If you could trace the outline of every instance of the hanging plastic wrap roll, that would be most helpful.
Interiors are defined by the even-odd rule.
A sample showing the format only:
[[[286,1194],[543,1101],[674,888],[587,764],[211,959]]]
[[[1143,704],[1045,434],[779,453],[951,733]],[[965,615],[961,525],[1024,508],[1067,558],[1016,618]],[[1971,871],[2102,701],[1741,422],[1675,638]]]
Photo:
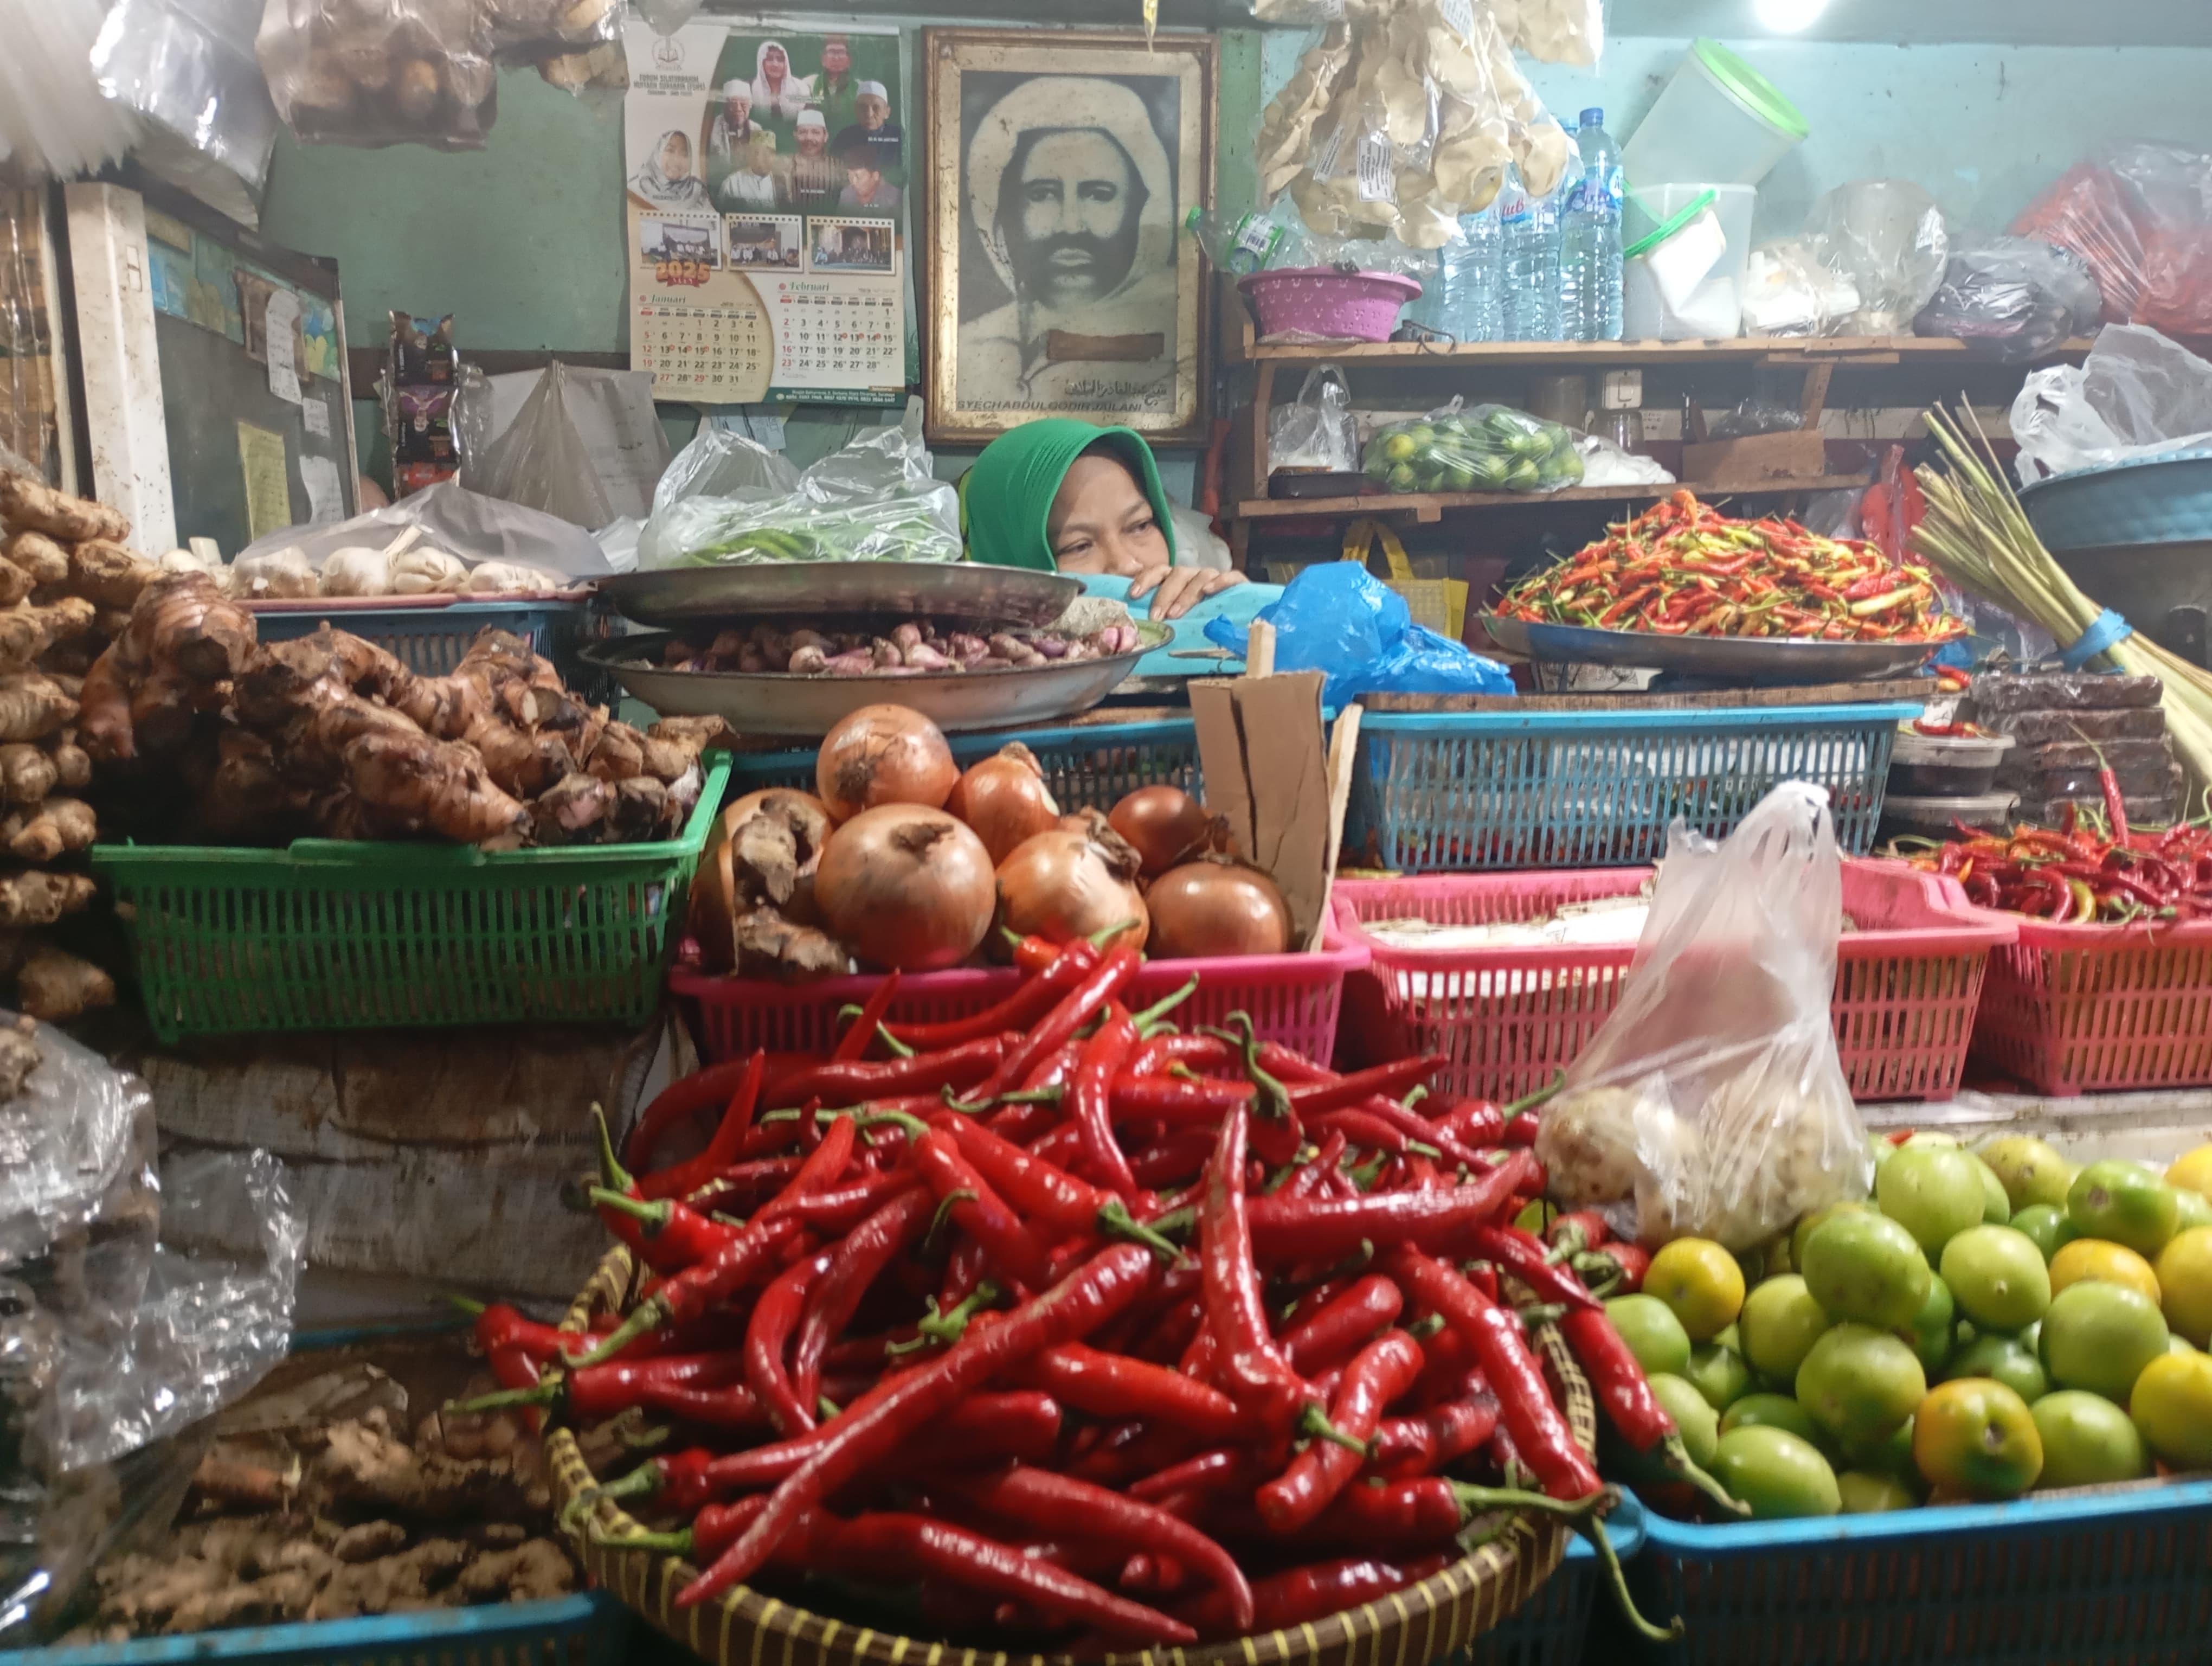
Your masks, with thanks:
[[[279,123],[255,53],[255,38],[264,9],[261,0],[120,0],[107,15],[89,58],[101,95],[166,129],[229,169],[257,192],[263,187]]]
[[[17,182],[35,181],[42,173],[63,179],[91,173],[122,155],[139,139],[140,125],[125,108],[99,97],[88,62],[106,9],[105,0],[0,0],[0,154]]]
[[[495,115],[495,81],[489,17],[476,0],[267,0],[255,50],[279,116],[302,141],[373,147],[413,142],[447,150],[481,149]]]

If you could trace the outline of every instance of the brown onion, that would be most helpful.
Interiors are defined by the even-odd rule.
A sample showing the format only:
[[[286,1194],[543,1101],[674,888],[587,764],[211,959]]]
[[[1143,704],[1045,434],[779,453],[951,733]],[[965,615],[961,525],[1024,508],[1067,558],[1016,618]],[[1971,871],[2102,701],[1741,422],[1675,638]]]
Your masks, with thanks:
[[[1170,785],[1158,785],[1134,789],[1115,804],[1109,818],[1112,828],[1137,849],[1147,879],[1164,873],[1182,860],[1209,848],[1212,825],[1204,808],[1183,789]]]
[[[1018,936],[1034,935],[1062,944],[1129,923],[1102,943],[1102,948],[1142,945],[1150,923],[1145,900],[1136,884],[1139,864],[1136,851],[1110,828],[1103,816],[1086,811],[1080,830],[1060,825],[1027,839],[1000,864],[997,872],[998,925]]]
[[[702,855],[690,890],[687,918],[690,929],[700,945],[702,968],[708,972],[728,973],[734,970],[736,957],[734,933],[736,886],[732,871],[732,850],[726,837]]]
[[[1042,768],[1031,750],[1017,741],[971,767],[961,776],[944,806],[946,811],[969,824],[982,841],[996,866],[1028,838],[1054,827],[1061,814],[1044,781]]]
[[[904,971],[934,970],[956,965],[970,956],[990,928],[995,895],[989,855],[974,832],[943,810],[896,803],[862,812],[837,829],[823,855],[815,876],[814,898],[829,929],[865,962]]]
[[[1286,952],[1290,947],[1291,917],[1280,892],[1267,875],[1254,867],[1222,858],[1211,858],[1176,866],[1152,882],[1146,893],[1152,916],[1147,953],[1158,959],[1229,957]]]
[[[841,824],[867,810],[884,806],[908,804],[940,809],[960,776],[942,733],[925,716],[901,705],[878,704],[860,708],[840,721],[824,739],[817,753],[817,783],[821,800],[831,818]]]

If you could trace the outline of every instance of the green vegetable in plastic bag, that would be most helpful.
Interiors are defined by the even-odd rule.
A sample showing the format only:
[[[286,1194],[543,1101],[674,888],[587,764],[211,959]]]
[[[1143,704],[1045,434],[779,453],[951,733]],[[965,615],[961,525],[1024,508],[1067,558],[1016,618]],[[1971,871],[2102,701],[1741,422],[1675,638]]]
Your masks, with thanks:
[[[1418,420],[1387,424],[1371,435],[1362,459],[1366,473],[1394,492],[1546,492],[1578,484],[1584,469],[1573,430],[1504,405],[1483,404],[1468,409],[1456,399]]]

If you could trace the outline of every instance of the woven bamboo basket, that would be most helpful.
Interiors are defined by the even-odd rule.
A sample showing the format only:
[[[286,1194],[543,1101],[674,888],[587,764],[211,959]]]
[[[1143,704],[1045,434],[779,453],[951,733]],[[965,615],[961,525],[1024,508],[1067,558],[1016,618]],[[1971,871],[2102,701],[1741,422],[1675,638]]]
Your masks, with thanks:
[[[556,1427],[546,1442],[556,1511],[577,1538],[574,1547],[592,1578],[662,1633],[717,1666],[1072,1666],[1072,1657],[976,1649],[902,1636],[806,1610],[741,1584],[708,1603],[678,1609],[673,1598],[697,1573],[686,1560],[659,1551],[623,1549],[616,1540],[645,1529],[611,1499],[571,1508],[596,1482],[570,1430]],[[1522,1513],[1498,1536],[1426,1580],[1367,1604],[1296,1628],[1208,1645],[1133,1651],[1105,1657],[1121,1666],[1419,1666],[1452,1654],[1511,1616],[1559,1568],[1570,1530],[1553,1517]],[[1598,1419],[1593,1392],[1553,1327],[1538,1332],[1538,1351],[1562,1389],[1565,1415],[1577,1443],[1594,1454]],[[562,1321],[562,1329],[581,1332],[596,1313],[626,1310],[635,1298],[635,1265],[628,1250],[617,1246],[601,1263]]]

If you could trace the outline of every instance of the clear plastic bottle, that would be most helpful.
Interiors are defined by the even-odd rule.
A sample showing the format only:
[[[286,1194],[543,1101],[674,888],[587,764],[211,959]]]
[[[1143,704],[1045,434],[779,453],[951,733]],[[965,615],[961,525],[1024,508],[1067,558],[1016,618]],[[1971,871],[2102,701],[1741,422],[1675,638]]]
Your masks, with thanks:
[[[1622,172],[1619,150],[1603,128],[1602,109],[1583,109],[1578,134],[1579,163],[1571,162],[1561,188],[1562,209],[1559,222],[1561,335],[1566,341],[1618,341],[1623,334]]]
[[[1502,229],[1495,201],[1480,212],[1461,215],[1458,237],[1442,252],[1445,264],[1443,276],[1449,333],[1462,342],[1495,342],[1504,337],[1501,298]]]
[[[1184,216],[1184,226],[1196,236],[1209,259],[1218,271],[1243,275],[1290,263],[1285,258],[1294,246],[1304,246],[1304,224],[1292,199],[1285,192],[1268,209],[1237,214],[1192,207]]]
[[[1516,165],[1509,162],[1497,203],[1502,234],[1502,339],[1515,341],[1549,341],[1560,339],[1559,295],[1559,251],[1557,220],[1558,193],[1540,198],[1527,188]]]

